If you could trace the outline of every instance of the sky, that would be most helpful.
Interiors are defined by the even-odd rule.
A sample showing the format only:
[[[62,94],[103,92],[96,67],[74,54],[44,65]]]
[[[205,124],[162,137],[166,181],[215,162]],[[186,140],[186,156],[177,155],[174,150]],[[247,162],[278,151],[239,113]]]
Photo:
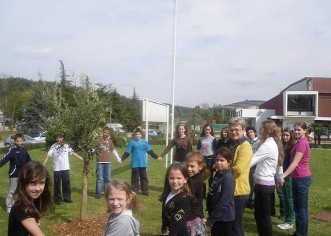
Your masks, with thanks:
[[[331,77],[331,13],[331,0],[177,0],[176,31],[174,25],[174,0],[56,0],[34,0],[28,1],[10,0],[0,0],[0,77],[11,76],[37,80],[41,77],[47,81],[55,81],[58,77],[60,65],[59,60],[63,61],[66,70],[75,84],[79,85],[80,76],[87,75],[93,84],[112,85],[121,95],[132,97],[134,88],[140,99],[146,98],[161,103],[172,103],[172,92],[175,91],[174,96],[175,105],[191,107],[204,103],[224,105],[245,100],[269,100],[290,84],[305,77]],[[173,63],[174,53],[174,31],[176,35],[175,63]]]

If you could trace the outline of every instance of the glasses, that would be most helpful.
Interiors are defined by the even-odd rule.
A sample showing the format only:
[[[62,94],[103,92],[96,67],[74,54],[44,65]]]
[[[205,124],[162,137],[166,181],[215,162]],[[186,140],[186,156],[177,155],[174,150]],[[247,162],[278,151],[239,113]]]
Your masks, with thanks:
[[[239,132],[243,130],[241,129],[229,129],[229,131],[233,133],[234,132],[238,133]]]

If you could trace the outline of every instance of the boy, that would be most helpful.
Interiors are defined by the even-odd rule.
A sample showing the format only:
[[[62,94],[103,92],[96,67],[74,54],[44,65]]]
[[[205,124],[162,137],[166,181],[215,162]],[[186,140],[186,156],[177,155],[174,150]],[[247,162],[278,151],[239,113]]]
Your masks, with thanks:
[[[19,133],[15,135],[15,145],[9,149],[8,153],[0,160],[0,168],[4,165],[9,161],[10,161],[9,173],[9,183],[8,192],[6,200],[7,212],[10,213],[13,204],[12,199],[13,201],[13,195],[17,187],[17,181],[19,173],[24,164],[32,160],[31,159],[31,158],[25,147],[23,147],[24,138],[23,134]]]
[[[96,157],[97,166],[96,167],[96,190],[95,194],[97,199],[101,199],[102,187],[102,179],[103,181],[103,189],[106,190],[108,185],[109,185],[111,177],[111,151],[116,158],[119,164],[123,164],[117,152],[111,139],[109,138],[110,134],[110,128],[106,126],[103,129],[102,138],[98,139],[97,139],[95,144],[97,148]]]
[[[137,194],[139,187],[139,176],[140,178],[140,182],[141,186],[142,194],[148,196],[149,194],[148,181],[146,169],[147,167],[147,161],[146,152],[154,158],[161,162],[162,157],[158,157],[153,151],[147,141],[141,138],[141,131],[138,127],[134,132],[134,138],[129,144],[126,150],[126,152],[122,155],[121,160],[124,161],[130,154],[132,155],[131,166],[132,170],[131,179],[132,190]]]
[[[51,156],[53,159],[54,183],[54,198],[55,204],[60,205],[62,201],[62,196],[63,194],[63,201],[68,203],[72,203],[71,195],[70,174],[69,155],[73,155],[77,158],[83,161],[83,158],[74,152],[72,148],[68,144],[64,143],[64,138],[63,134],[56,134],[56,143],[52,145],[47,154],[43,163],[44,167]],[[62,195],[61,193],[61,181],[62,182]]]

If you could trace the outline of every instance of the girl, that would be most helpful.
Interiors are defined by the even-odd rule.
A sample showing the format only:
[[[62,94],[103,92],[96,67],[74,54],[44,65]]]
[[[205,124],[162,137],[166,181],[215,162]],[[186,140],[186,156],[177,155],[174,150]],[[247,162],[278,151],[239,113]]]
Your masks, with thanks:
[[[14,194],[14,200],[15,202],[12,208],[9,216],[8,231],[8,236],[14,236],[19,235],[26,236],[30,235],[37,236],[42,236],[44,235],[39,226],[39,221],[42,214],[53,212],[54,208],[51,201],[50,188],[50,177],[47,171],[43,165],[36,161],[30,161],[24,165],[18,177],[17,188]]]
[[[229,141],[230,137],[229,136],[229,131],[228,127],[224,127],[221,131],[221,136],[219,140],[218,141],[217,145],[217,149],[223,146],[228,147],[229,147],[230,142]]]
[[[292,187],[292,180],[290,176],[287,176],[284,180],[284,184],[281,188],[281,193],[282,191],[284,209],[285,213],[284,214],[284,223],[282,224],[277,225],[279,228],[284,229],[288,229],[293,228],[294,214],[293,204]],[[283,169],[285,172],[290,165],[291,154],[291,150],[296,142],[295,139],[293,131],[286,127],[283,131],[282,136],[284,151],[284,156]]]
[[[308,137],[308,131],[307,126],[305,122],[297,122],[294,126],[294,131],[297,142],[294,146],[291,151],[291,164],[287,169],[284,174],[284,178],[290,175],[292,179],[292,190],[294,207],[296,224],[296,231],[293,235],[301,235],[306,236],[308,233],[308,194],[309,188],[312,182],[312,178],[311,173],[309,167],[310,151]],[[283,185],[284,180],[282,180]]]
[[[176,130],[174,139],[172,139],[160,156],[162,158],[169,152],[171,148],[175,146],[176,148],[174,154],[174,159],[172,159],[176,162],[183,162],[185,161],[185,157],[187,153],[192,152],[192,143],[191,139],[187,134],[188,130],[186,125],[182,123],[178,123],[176,126]]]
[[[281,139],[280,130],[273,120],[265,120],[260,127],[259,132],[261,139],[261,144],[258,150],[252,155],[251,167],[256,165],[255,176],[255,181],[254,192],[255,196],[254,213],[259,236],[267,236],[272,235],[271,208],[271,198],[275,188],[275,174],[282,173],[283,149]]]
[[[187,217],[190,207],[190,201],[193,201],[193,197],[191,191],[191,186],[188,169],[185,163],[172,163],[169,167],[166,173],[164,187],[164,189],[159,199],[162,203],[162,228],[161,230],[163,235],[179,236],[190,236],[189,232],[187,228]]]
[[[216,173],[213,180],[212,184],[211,184],[207,198],[207,208],[209,216],[206,221],[206,225],[211,228],[211,235],[213,236],[220,235],[225,236],[229,235],[233,235],[232,229],[235,218],[234,192],[235,186],[235,181],[233,175],[231,171],[231,165],[233,161],[233,154],[231,150],[225,147],[222,147],[216,151],[215,158]]]
[[[134,236],[139,236],[139,222],[132,216],[132,212],[137,212],[137,203],[136,194],[132,190],[130,185],[126,181],[122,180],[112,180],[106,190],[106,195],[105,195],[108,206],[108,212],[111,213],[108,220],[105,231],[105,236],[117,235]]]
[[[217,142],[213,135],[214,135],[213,129],[211,125],[210,124],[206,124],[203,128],[200,138],[197,145],[197,150],[202,154],[207,165],[208,170],[210,171],[211,175],[209,179],[209,187],[211,183],[212,182],[214,154],[217,148]]]
[[[204,161],[203,157],[200,153],[196,152],[190,152],[186,157],[186,164],[188,168],[190,178],[192,186],[192,191],[196,200],[191,202],[191,209],[188,215],[188,223],[187,223],[190,234],[192,236],[206,235],[205,232],[205,227],[202,221],[203,218],[204,220],[203,211],[204,183],[208,179],[210,174]]]

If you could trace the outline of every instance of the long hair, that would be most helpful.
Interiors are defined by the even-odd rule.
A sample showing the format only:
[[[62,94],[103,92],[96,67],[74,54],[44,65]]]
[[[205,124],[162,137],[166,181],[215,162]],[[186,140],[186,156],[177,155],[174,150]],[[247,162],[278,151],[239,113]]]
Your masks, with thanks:
[[[278,165],[281,166],[284,160],[284,152],[281,137],[281,129],[277,126],[275,122],[271,120],[266,120],[261,123],[261,127],[263,128],[264,132],[264,137],[262,137],[262,142],[263,142],[268,138],[272,137],[275,141],[277,145],[279,153],[278,160]]]
[[[185,130],[185,132],[184,132],[187,137],[188,133],[188,128],[186,124],[184,123],[179,123],[176,125],[175,132],[175,137],[179,138],[177,137],[179,137],[179,133],[178,130],[180,126],[183,126]]]
[[[211,124],[207,123],[208,124],[205,124],[200,135],[200,137],[204,137],[205,135],[205,128],[210,127],[211,131],[210,133],[212,137],[213,135],[214,137],[214,133],[213,128]]]
[[[199,173],[201,174],[202,181],[205,182],[210,176],[210,171],[209,171],[202,155],[200,152],[190,152],[192,153],[188,153],[185,158],[186,163],[192,161],[193,161],[197,162],[198,166],[202,168],[201,169]]]
[[[293,130],[289,129],[291,128],[286,128],[284,129],[283,130],[283,135],[286,131],[286,133],[289,133],[290,137],[289,141],[285,142],[283,138],[283,143],[284,151],[285,151],[292,148],[293,146],[296,142],[296,141]]]
[[[169,176],[171,171],[174,170],[179,170],[182,174],[185,179],[186,177],[187,182],[188,183],[184,184],[182,191],[184,194],[185,195],[190,198],[194,198],[192,194],[192,188],[188,170],[186,163],[183,163],[175,162],[168,167],[165,177],[164,184],[164,188],[159,198],[159,201],[163,202],[164,200],[168,195],[171,191],[171,187],[169,183]]]
[[[54,207],[51,201],[51,183],[49,174],[44,166],[40,163],[36,161],[30,161],[25,164],[22,168],[19,175],[17,183],[17,187],[13,197],[15,202],[20,202],[24,204],[26,208],[25,207],[25,212],[29,213],[38,220],[40,219],[42,214],[50,213],[54,211]],[[26,187],[27,185],[43,181],[45,179],[45,184],[44,189],[41,195],[36,199],[32,200],[28,195],[26,191]]]
[[[220,139],[223,140],[229,140],[230,139],[229,134],[229,128],[228,127],[224,127],[221,131]],[[226,138],[223,137],[222,134],[225,133],[227,134]]]

